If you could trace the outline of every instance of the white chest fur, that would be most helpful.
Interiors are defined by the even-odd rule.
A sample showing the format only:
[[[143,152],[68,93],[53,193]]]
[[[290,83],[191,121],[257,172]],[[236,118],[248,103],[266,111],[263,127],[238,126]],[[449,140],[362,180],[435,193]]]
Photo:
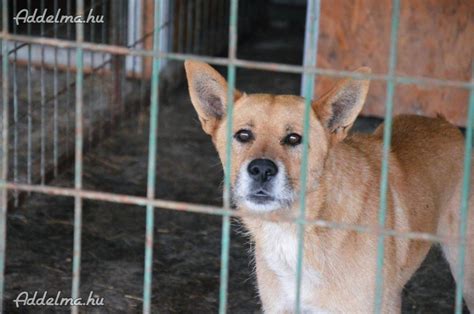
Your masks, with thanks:
[[[280,286],[277,290],[279,295],[278,300],[282,303],[275,307],[291,311],[294,307],[296,294],[296,275],[298,247],[296,228],[269,222],[263,224],[263,237],[262,250],[263,256],[268,266],[275,274],[280,282]],[[321,274],[317,270],[310,267],[305,262],[303,266],[301,286],[301,296],[302,308],[304,312],[313,313],[323,313],[319,309],[309,306],[309,302],[314,305],[314,299],[321,282]]]

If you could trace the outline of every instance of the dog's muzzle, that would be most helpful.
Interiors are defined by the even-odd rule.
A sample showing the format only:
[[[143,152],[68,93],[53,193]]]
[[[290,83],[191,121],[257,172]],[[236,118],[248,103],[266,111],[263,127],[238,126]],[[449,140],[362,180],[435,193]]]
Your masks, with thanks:
[[[278,168],[276,164],[269,159],[256,159],[248,164],[247,170],[248,174],[251,179],[251,191],[248,197],[251,201],[257,204],[262,204],[276,200],[272,194],[273,184],[272,180],[274,179],[278,172]]]
[[[243,204],[249,209],[257,211],[269,211],[288,206],[292,199],[292,194],[286,176],[284,166],[280,163],[264,158],[259,158],[251,161],[247,164],[243,165],[238,175],[236,187],[234,191],[234,201],[238,204]]]

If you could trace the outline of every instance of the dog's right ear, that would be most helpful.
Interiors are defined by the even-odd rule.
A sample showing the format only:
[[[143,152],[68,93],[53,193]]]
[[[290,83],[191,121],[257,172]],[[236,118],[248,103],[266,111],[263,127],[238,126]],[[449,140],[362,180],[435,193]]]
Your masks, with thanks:
[[[332,142],[337,142],[342,140],[346,137],[356,118],[364,105],[370,83],[370,79],[347,79],[340,82],[332,89],[312,104],[314,110],[317,116],[331,135]],[[371,70],[367,67],[361,67],[354,73],[366,74],[370,74]]]
[[[208,134],[212,135],[221,121],[225,117],[227,98],[227,82],[217,71],[207,64],[202,62],[186,60],[185,63],[185,68],[191,100],[201,122],[203,130]],[[235,89],[234,96],[234,100],[237,100],[241,95],[239,91]]]

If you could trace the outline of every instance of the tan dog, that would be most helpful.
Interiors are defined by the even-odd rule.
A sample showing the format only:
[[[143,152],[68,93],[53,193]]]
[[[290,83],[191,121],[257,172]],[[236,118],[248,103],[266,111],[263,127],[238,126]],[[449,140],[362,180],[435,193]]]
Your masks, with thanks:
[[[371,135],[346,136],[364,103],[370,81],[346,79],[313,104],[310,119],[309,156],[307,190],[306,219],[317,219],[373,227],[377,226],[383,138],[383,125]],[[401,232],[414,231],[457,237],[463,167],[464,138],[459,130],[444,119],[405,115],[393,118],[393,133],[389,163],[389,184],[386,228]],[[299,209],[298,199],[303,127],[304,99],[296,96],[261,94],[247,95],[236,90],[233,128],[231,177],[234,201],[240,211],[259,212],[273,212],[283,216],[296,217]],[[308,224],[305,228],[301,307],[305,313],[369,313],[373,311],[375,282],[377,236],[373,234],[314,227]],[[258,289],[266,313],[287,313],[293,311],[295,299],[297,252],[296,228],[294,224],[245,218],[244,222],[255,242],[255,254]],[[187,61],[185,65],[191,98],[205,132],[211,135],[223,164],[225,164],[227,84],[223,77],[206,63]],[[383,313],[399,313],[401,306],[401,291],[405,284],[421,264],[432,244],[426,241],[387,237],[385,243]],[[469,241],[467,250],[464,298],[470,309],[474,311],[474,241]],[[443,250],[454,274],[457,266],[457,248],[445,246]],[[474,214],[471,209],[468,238],[474,236]],[[361,68],[359,72],[369,72],[368,68]]]

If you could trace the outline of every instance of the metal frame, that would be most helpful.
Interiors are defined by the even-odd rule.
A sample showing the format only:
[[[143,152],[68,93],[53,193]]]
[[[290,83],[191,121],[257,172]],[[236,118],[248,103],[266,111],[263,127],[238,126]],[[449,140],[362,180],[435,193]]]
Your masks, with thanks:
[[[79,297],[80,280],[82,200],[89,199],[146,206],[146,234],[144,270],[143,313],[151,313],[154,207],[208,214],[221,215],[223,219],[219,304],[219,313],[225,313],[227,306],[228,269],[230,236],[230,218],[243,216],[269,220],[278,220],[273,214],[256,215],[230,211],[230,197],[231,141],[227,140],[223,207],[217,207],[155,199],[155,175],[159,100],[158,89],[161,65],[166,60],[198,59],[212,64],[227,65],[228,75],[227,139],[232,137],[233,94],[235,89],[236,67],[264,70],[301,73],[304,79],[302,93],[306,97],[305,106],[303,154],[300,179],[302,190],[300,196],[300,214],[296,220],[291,220],[298,225],[298,254],[295,312],[300,313],[301,277],[305,226],[310,225],[328,228],[336,228],[376,234],[378,238],[374,312],[381,313],[382,305],[384,239],[389,236],[459,244],[459,265],[456,273],[457,283],[455,313],[462,313],[462,295],[467,227],[468,203],[474,116],[474,80],[469,82],[418,77],[397,76],[395,72],[396,64],[398,29],[400,17],[400,0],[392,0],[392,6],[389,69],[387,74],[363,74],[317,68],[316,62],[320,12],[320,0],[308,0],[304,66],[249,61],[236,58],[238,0],[230,0],[228,58],[222,58],[170,52],[162,46],[165,39],[161,31],[165,16],[162,9],[169,4],[164,0],[154,0],[154,17],[153,50],[115,45],[84,43],[84,29],[82,24],[76,24],[76,41],[61,40],[56,38],[38,38],[8,33],[8,0],[3,0],[3,25],[0,37],[2,45],[2,103],[3,107],[0,182],[0,300],[3,301],[6,235],[7,195],[9,191],[23,191],[73,197],[75,201],[72,297]],[[402,233],[385,228],[385,216],[387,205],[388,175],[388,155],[390,148],[391,127],[394,91],[397,84],[412,84],[450,86],[470,90],[468,119],[467,123],[463,183],[461,207],[461,223],[458,238],[444,238],[431,234],[415,232]],[[308,147],[310,99],[313,95],[314,83],[317,75],[387,81],[387,92],[380,197],[379,222],[378,227],[350,225],[321,220],[305,221],[305,193]],[[10,104],[9,97],[9,42],[20,43],[74,49],[76,58],[75,179],[74,188],[62,188],[43,185],[23,184],[8,181],[8,113]],[[82,186],[83,128],[83,109],[84,51],[121,56],[151,57],[153,66],[151,84],[147,197],[141,197],[84,190]],[[78,0],[76,11],[80,15],[84,10],[84,0]],[[79,308],[72,306],[72,312],[77,313]]]

